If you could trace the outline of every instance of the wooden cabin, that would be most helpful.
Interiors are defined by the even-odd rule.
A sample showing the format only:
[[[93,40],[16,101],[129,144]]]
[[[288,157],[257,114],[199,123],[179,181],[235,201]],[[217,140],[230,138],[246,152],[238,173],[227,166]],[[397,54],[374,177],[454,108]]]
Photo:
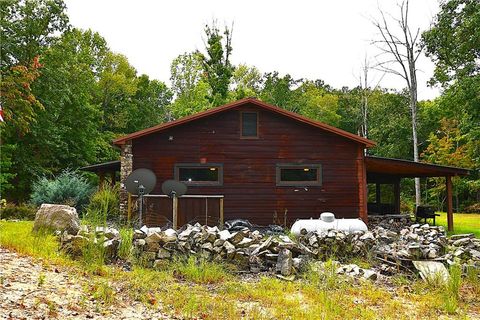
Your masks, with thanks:
[[[357,218],[368,219],[368,207],[382,213],[380,190],[373,199],[380,203],[368,205],[367,184],[372,182],[379,191],[381,184],[391,184],[394,192],[393,201],[387,211],[399,214],[400,200],[399,182],[402,177],[438,175],[447,177],[447,186],[451,175],[466,174],[466,170],[462,169],[421,164],[406,161],[365,156],[365,149],[376,145],[373,141],[251,98],[247,98],[177,120],[133,133],[115,140],[114,144],[122,149],[120,177],[122,183],[131,171],[140,168],[149,168],[156,174],[158,183],[145,200],[146,225],[159,225],[172,220],[172,201],[161,193],[162,181],[172,179],[184,182],[188,187],[187,194],[178,200],[178,225],[197,221],[214,225],[220,221],[241,218],[259,225],[266,225],[274,223],[291,225],[295,220],[302,218],[318,218],[321,212],[333,212],[337,218]],[[121,208],[125,213],[128,209],[128,198],[122,184]]]

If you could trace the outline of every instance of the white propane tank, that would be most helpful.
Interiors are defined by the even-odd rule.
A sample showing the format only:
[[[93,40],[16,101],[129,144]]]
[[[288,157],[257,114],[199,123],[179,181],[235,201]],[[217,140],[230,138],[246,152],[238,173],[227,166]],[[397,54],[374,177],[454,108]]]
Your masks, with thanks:
[[[300,235],[301,230],[304,229],[308,232],[325,232],[332,229],[339,230],[350,233],[357,231],[367,231],[368,229],[366,224],[362,220],[358,219],[336,219],[333,213],[329,212],[325,212],[321,214],[319,219],[302,219],[298,220],[292,225],[291,229],[291,233],[297,236]]]

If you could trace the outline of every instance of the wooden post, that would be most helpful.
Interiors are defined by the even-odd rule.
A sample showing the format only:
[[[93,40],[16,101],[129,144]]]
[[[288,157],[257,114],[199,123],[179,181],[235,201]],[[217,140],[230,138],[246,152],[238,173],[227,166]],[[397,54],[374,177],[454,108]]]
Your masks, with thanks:
[[[103,189],[104,185],[105,177],[105,173],[102,171],[100,171],[99,174],[99,189]]]
[[[220,204],[219,202],[220,208],[220,227],[223,228],[224,222],[224,198],[220,198]]]
[[[116,175],[115,171],[112,171],[111,174],[111,187],[113,188],[115,185]]]
[[[400,202],[400,179],[398,179],[394,184],[394,190],[395,204],[395,208],[396,214],[400,214],[401,213]]]
[[[451,176],[446,176],[446,182],[447,202],[447,213],[448,231],[452,231],[454,230],[453,219],[453,211],[452,192],[452,185]]]
[[[205,225],[208,225],[208,198],[205,198]]]
[[[376,183],[375,193],[376,195],[376,208],[377,214],[383,214],[382,208],[381,205],[381,187],[380,183]]]
[[[178,209],[178,198],[175,196],[173,196],[172,203],[173,209],[172,207],[173,217],[173,229],[176,230],[178,226],[177,227],[178,221],[177,222],[178,215],[177,217]]]

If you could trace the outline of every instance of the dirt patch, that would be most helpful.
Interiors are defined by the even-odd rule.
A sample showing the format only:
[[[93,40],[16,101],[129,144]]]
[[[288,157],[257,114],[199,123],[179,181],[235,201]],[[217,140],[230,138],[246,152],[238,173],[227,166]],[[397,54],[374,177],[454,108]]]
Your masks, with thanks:
[[[41,260],[35,260],[27,256],[22,256],[4,249],[0,249],[0,319],[80,319],[169,319],[169,317],[159,311],[147,308],[139,302],[132,301],[120,292],[115,292],[115,286],[112,286],[116,302],[111,305],[105,306],[93,297],[89,288],[92,284],[91,279],[58,266],[45,266]]]

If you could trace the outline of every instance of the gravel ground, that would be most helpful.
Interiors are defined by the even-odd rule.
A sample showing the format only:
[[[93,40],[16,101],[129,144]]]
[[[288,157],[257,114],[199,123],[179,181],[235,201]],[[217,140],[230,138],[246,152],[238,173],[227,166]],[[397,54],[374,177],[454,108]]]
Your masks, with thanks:
[[[100,304],[86,292],[90,282],[88,278],[77,274],[57,266],[43,266],[41,260],[35,260],[27,256],[21,256],[13,252],[0,248],[0,319],[170,319],[167,315],[155,310],[145,308],[143,304],[130,300],[121,293],[117,291],[115,304],[107,307]]]

